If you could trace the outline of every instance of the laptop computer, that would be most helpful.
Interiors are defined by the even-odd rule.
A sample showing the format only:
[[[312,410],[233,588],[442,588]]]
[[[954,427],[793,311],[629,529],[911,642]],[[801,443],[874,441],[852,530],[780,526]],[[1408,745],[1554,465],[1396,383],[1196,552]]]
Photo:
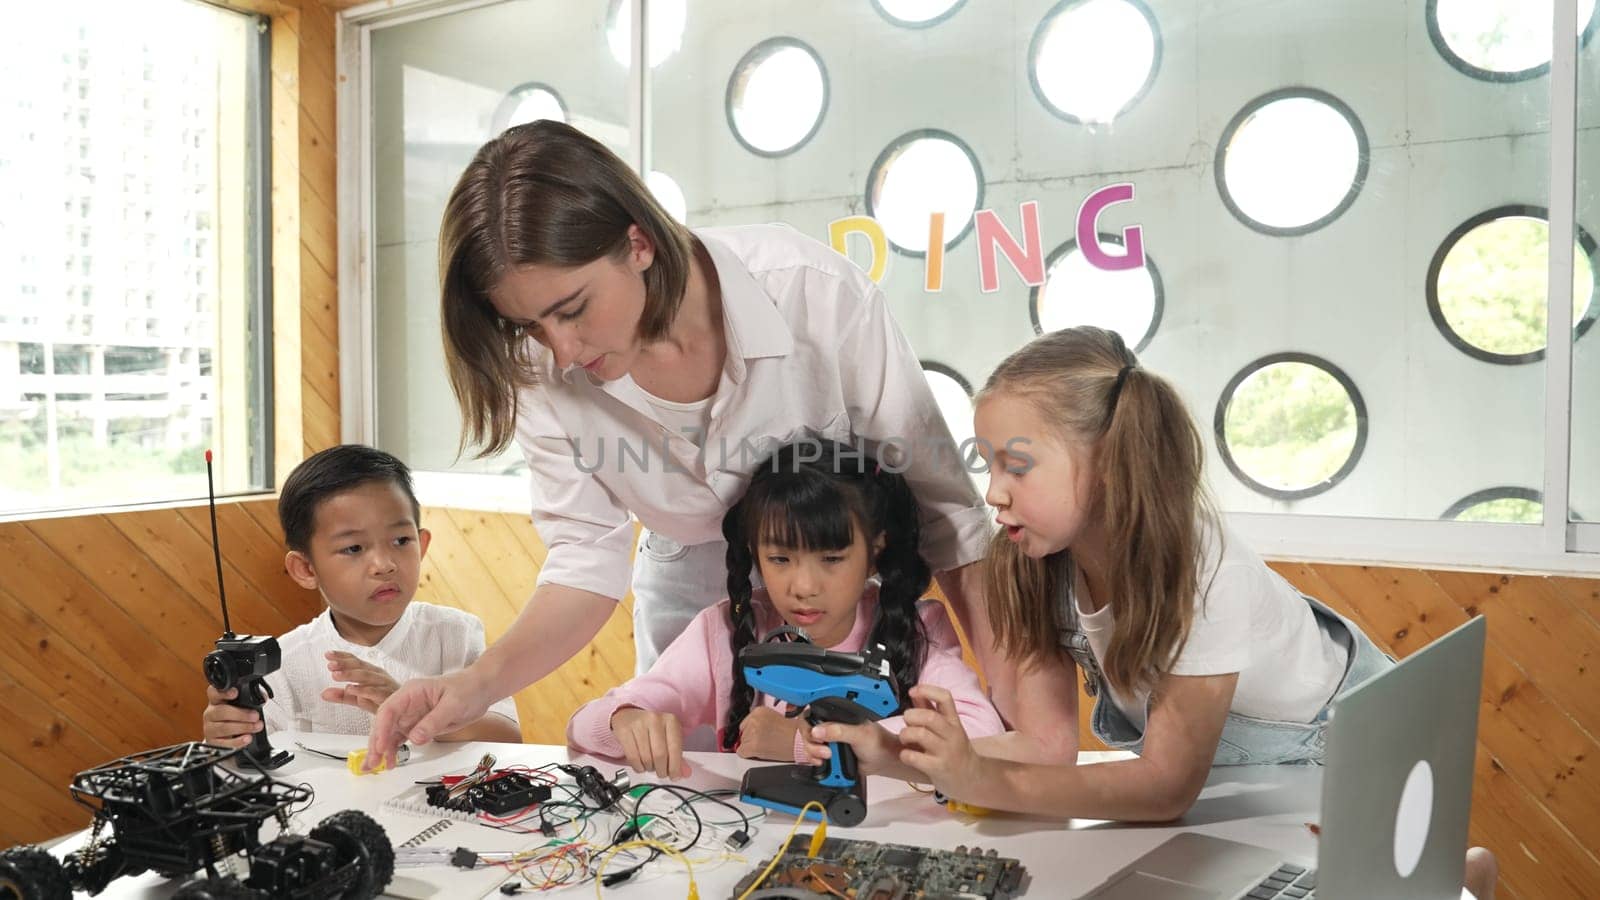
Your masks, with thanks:
[[[1097,900],[1206,900],[1210,898],[1357,900],[1385,898],[1460,899],[1472,788],[1486,624],[1480,615],[1334,702],[1328,723],[1317,860],[1292,859],[1274,850],[1191,832],[1179,834],[1129,865],[1085,896]]]

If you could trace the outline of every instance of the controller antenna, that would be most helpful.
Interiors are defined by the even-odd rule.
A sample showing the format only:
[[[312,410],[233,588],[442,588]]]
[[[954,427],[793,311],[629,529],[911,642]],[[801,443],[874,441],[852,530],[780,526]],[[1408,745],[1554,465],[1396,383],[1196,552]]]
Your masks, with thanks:
[[[204,454],[206,463],[210,520],[215,564],[224,629],[224,639],[234,639],[235,635],[231,629],[226,602],[222,565],[218,540],[215,497],[212,467],[212,451],[208,448]]]

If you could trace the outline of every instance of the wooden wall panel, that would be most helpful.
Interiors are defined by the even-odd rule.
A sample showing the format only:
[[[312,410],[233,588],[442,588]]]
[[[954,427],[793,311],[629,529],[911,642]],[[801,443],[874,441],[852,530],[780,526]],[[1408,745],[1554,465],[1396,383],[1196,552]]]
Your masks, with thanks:
[[[201,509],[143,511],[0,523],[0,557],[7,561],[0,587],[0,722],[0,779],[10,786],[0,808],[6,814],[5,841],[39,840],[85,824],[88,815],[70,799],[66,789],[73,774],[122,755],[198,737],[205,684],[199,663],[222,631],[207,517]],[[274,517],[274,500],[222,504],[218,515],[233,625],[237,632],[276,633],[314,616],[322,605],[316,595],[294,586],[282,569],[281,538],[266,532],[251,514]]]

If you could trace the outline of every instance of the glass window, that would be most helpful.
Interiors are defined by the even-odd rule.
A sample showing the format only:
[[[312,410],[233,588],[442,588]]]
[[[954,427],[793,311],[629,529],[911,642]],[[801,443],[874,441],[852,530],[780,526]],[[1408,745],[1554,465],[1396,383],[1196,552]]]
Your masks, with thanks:
[[[612,58],[613,22],[627,20],[605,4],[558,4],[534,0],[516,0],[456,10],[371,31],[372,150],[374,275],[375,443],[420,471],[500,474],[522,459],[515,445],[489,460],[458,453],[460,415],[446,375],[440,338],[437,239],[446,197],[478,148],[494,134],[504,101],[521,87],[532,85],[560,98],[567,122],[629,158],[627,70]],[[652,24],[646,35],[654,42],[672,4],[650,2]]]
[[[496,112],[493,132],[497,134],[507,128],[543,119],[564,122],[568,122],[565,104],[559,95],[547,85],[534,82],[519,86],[509,93]]]
[[[1258,360],[1236,375],[1224,390],[1217,407],[1215,429],[1218,448],[1229,471],[1255,491],[1280,500],[1302,499],[1330,490],[1355,468],[1366,441],[1367,421],[1365,402],[1347,375],[1328,361],[1300,353],[1280,353]]]
[[[1146,253],[1144,266],[1132,269],[1110,270],[1093,266],[1079,249],[1076,241],[1069,241],[1051,254],[1047,262],[1046,281],[1031,291],[1029,310],[1037,334],[1080,325],[1093,325],[1116,331],[1128,346],[1138,352],[1143,351],[1155,334],[1160,322],[1163,304],[1161,278],[1152,258]],[[1102,245],[1122,246],[1121,236],[1101,233],[1099,240]]]
[[[646,44],[649,134],[629,135],[624,1],[579,7],[510,0],[390,20],[371,30],[377,423],[380,442],[426,467],[506,471],[455,458],[456,410],[438,359],[436,236],[444,194],[494,125],[494,111],[514,88],[536,82],[563,98],[570,120],[639,163],[661,203],[696,227],[781,221],[824,243],[840,218],[872,216],[890,250],[878,284],[916,353],[977,381],[1033,334],[1085,321],[1113,327],[1202,414],[1221,412],[1207,475],[1224,511],[1383,518],[1437,531],[1440,512],[1482,485],[1542,485],[1545,447],[1543,365],[1487,365],[1448,337],[1506,357],[1540,353],[1549,292],[1542,212],[1508,213],[1451,235],[1483,211],[1550,206],[1550,82],[1471,78],[1420,35],[1425,20],[1459,36],[1463,0],[1364,6],[1359,16],[1314,3],[1228,9],[1137,0],[1057,0],[1034,4],[896,0],[793,7],[712,0],[652,3]],[[1488,56],[1452,51],[1479,66],[1519,72],[1549,59],[1514,55],[1520,21],[1550,20],[1548,2],[1478,2]],[[1600,128],[1594,41],[1580,55],[1578,222],[1600,222],[1592,147]],[[1600,455],[1600,354],[1581,338],[1574,346],[1573,459]],[[1146,265],[1115,273],[1094,268],[1076,240],[1092,233],[1111,251],[1137,225]],[[1592,246],[1579,231],[1575,337],[1594,314]],[[1600,496],[1600,468],[1573,465],[1574,495]],[[1100,188],[1127,183],[1132,198],[1088,210]],[[865,268],[871,241],[851,232],[844,249]],[[928,254],[931,213],[943,212],[942,253]],[[81,255],[108,258],[97,229]]]
[[[1428,0],[1427,27],[1435,48],[1452,66],[1473,77],[1491,81],[1512,81],[1535,77],[1548,71],[1552,50],[1553,3],[1549,0]],[[1595,0],[1577,0],[1579,19],[1586,34],[1592,27]]]
[[[19,345],[19,354],[20,372],[26,374],[45,374],[43,345],[31,342],[24,342]]]
[[[1535,525],[1542,524],[1543,508],[1542,493],[1536,489],[1506,486],[1491,488],[1474,492],[1453,503],[1439,518],[1447,520]]]
[[[962,463],[973,478],[975,486],[981,493],[987,491],[988,477],[984,470],[983,457],[977,452],[974,419],[973,388],[968,379],[952,367],[938,362],[923,360],[921,364],[929,387],[962,457]]]
[[[1442,242],[1430,266],[1427,287],[1430,314],[1446,339],[1468,355],[1490,362],[1523,363],[1543,359],[1547,336],[1547,302],[1549,226],[1544,209],[1525,207],[1503,207],[1475,216],[1452,231]],[[1598,311],[1595,304],[1594,239],[1580,229],[1574,249],[1574,276],[1571,300],[1575,337],[1588,332]]]
[[[1035,89],[1047,109],[1073,122],[1108,123],[1132,106],[1154,83],[1159,62],[1160,43],[1154,14],[1140,0],[1063,0],[1039,23],[1029,50],[1029,75]]]
[[[821,125],[828,105],[828,79],[820,57],[811,47],[793,38],[779,37],[760,42],[740,60],[728,81],[727,110],[730,126],[741,144],[754,153],[767,156],[778,156],[793,152],[807,142]]]
[[[869,214],[879,221],[892,247],[911,255],[924,255],[929,247],[931,213],[944,213],[944,245],[948,247],[960,241],[972,226],[973,216],[982,203],[983,180],[975,154],[967,144],[953,134],[927,128],[902,135],[882,151],[870,169],[866,201]]]
[[[1584,39],[1577,49],[1577,127],[1575,208],[1577,228],[1573,234],[1586,252],[1575,255],[1574,286],[1581,289],[1583,271],[1595,269],[1594,244],[1583,244],[1588,234],[1582,228],[1600,223],[1600,42],[1591,39],[1599,22],[1590,0],[1580,0],[1574,31],[1581,28]],[[1569,449],[1570,507],[1594,515],[1600,508],[1600,468],[1594,461],[1600,458],[1600,352],[1593,337],[1580,338],[1582,331],[1573,330]],[[1591,298],[1588,313],[1580,320],[1579,329],[1595,314],[1595,301]],[[1511,479],[1501,476],[1478,483],[1498,483]],[[1518,478],[1514,483],[1539,483],[1536,479]],[[1592,534],[1599,526],[1588,524],[1583,530]],[[1536,9],[1545,5],[1543,1],[1531,5]],[[1590,541],[1589,546],[1600,545],[1600,541]]]
[[[165,375],[167,367],[168,353],[163,347],[111,346],[104,349],[104,370],[107,375],[120,374],[142,374]]]
[[[653,0],[648,4],[647,51],[650,65],[654,67],[673,55],[681,46],[687,12],[687,0]],[[611,0],[606,38],[612,57],[625,69],[631,61],[632,0]]]
[[[909,28],[925,28],[943,22],[955,13],[966,0],[872,0],[874,6],[887,20],[896,25]]]
[[[670,214],[679,221],[687,223],[687,202],[681,187],[667,174],[658,170],[652,170],[646,178],[646,184],[654,197],[665,209]]]
[[[1246,225],[1269,234],[1290,235],[1306,233],[1326,225],[1353,203],[1364,179],[1368,155],[1365,132],[1353,112],[1338,99],[1317,90],[1291,89],[1270,93],[1251,102],[1230,121],[1220,140],[1216,165],[1218,185],[1225,203]]]
[[[23,349],[15,380],[0,377],[0,514],[204,497],[203,449],[215,450],[219,493],[240,493],[271,488],[269,328],[264,327],[267,274],[264,110],[268,57],[262,19],[191,0],[153,0],[139,4],[54,4],[30,11],[27,27],[0,30],[0,107],[8,123],[0,143],[0,273],[0,296],[26,297],[26,316],[0,317],[0,349],[16,341]],[[197,377],[167,363],[197,349],[217,355],[221,391],[203,375],[204,398],[182,385]],[[157,301],[135,317],[126,298],[151,295]]]
[[[54,345],[52,349],[53,365],[56,374],[88,374],[90,370],[90,348],[85,345]]]

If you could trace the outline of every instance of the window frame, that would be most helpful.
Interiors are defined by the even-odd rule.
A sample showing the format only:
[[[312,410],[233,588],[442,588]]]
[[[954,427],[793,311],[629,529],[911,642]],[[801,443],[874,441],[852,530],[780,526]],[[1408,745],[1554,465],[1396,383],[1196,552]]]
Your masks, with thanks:
[[[248,387],[240,392],[258,413],[249,441],[248,486],[240,490],[217,493],[217,499],[245,499],[272,494],[277,488],[276,470],[278,429],[275,402],[274,320],[272,163],[274,135],[272,127],[272,16],[223,3],[208,3],[218,12],[242,16],[253,27],[254,35],[245,41],[244,92],[254,103],[244,136],[244,171],[242,215],[247,244],[241,255],[246,269],[245,281],[254,294],[243,318],[245,330],[239,345],[251,349],[251,358],[243,368]],[[202,497],[197,490],[193,495],[148,498],[135,497],[89,505],[55,505],[25,509],[0,509],[0,523],[189,506]],[[18,336],[18,343],[36,343],[52,349],[65,344],[24,332]],[[110,335],[97,342],[86,335],[79,343],[86,347],[99,342],[108,350],[127,345],[115,343]],[[89,303],[90,286],[81,286],[86,318],[97,312]],[[197,353],[210,352],[213,379],[217,347],[195,347]],[[24,327],[39,327],[25,319]]]

